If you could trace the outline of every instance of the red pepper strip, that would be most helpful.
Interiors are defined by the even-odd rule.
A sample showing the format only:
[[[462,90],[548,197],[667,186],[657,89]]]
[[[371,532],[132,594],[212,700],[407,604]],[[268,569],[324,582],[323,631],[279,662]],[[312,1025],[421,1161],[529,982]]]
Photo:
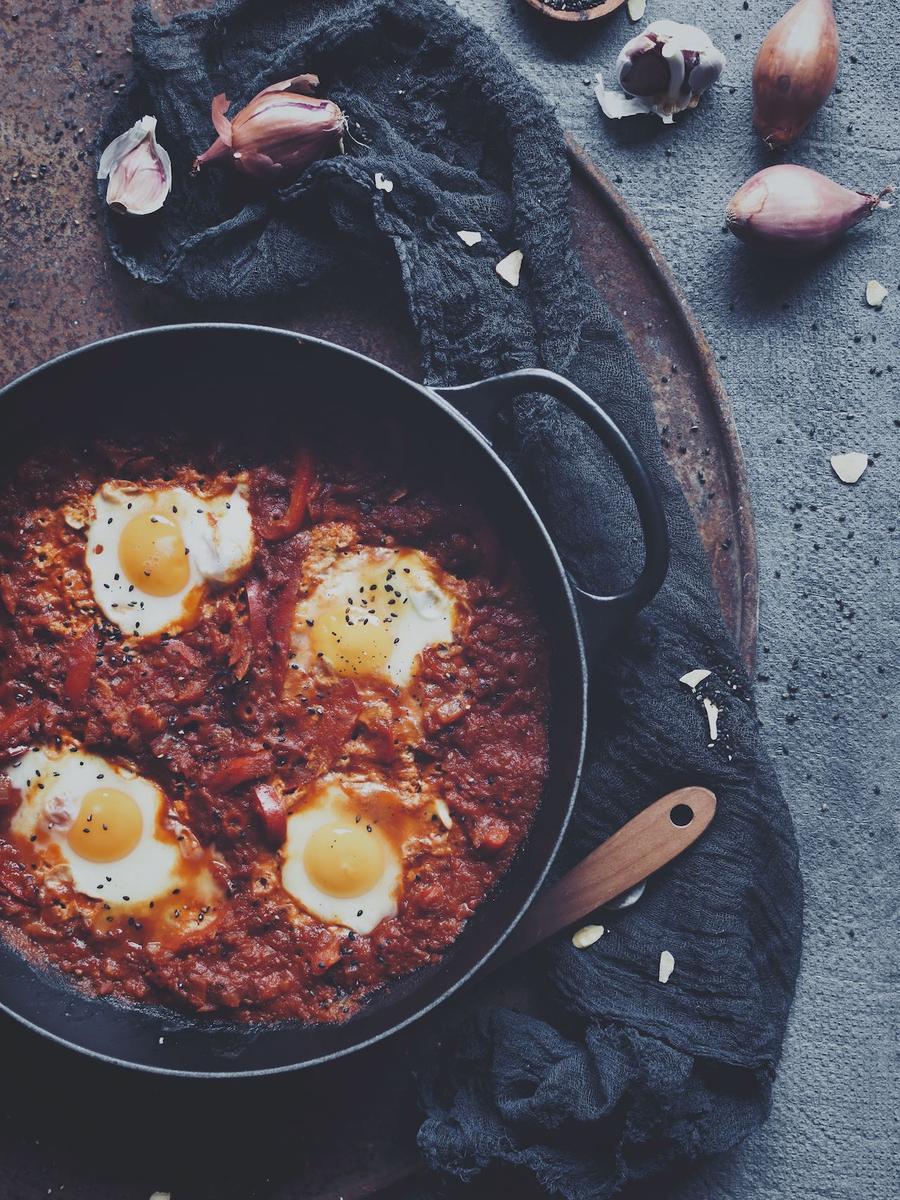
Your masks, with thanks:
[[[480,557],[483,571],[496,586],[499,595],[505,594],[509,586],[505,555],[496,532],[485,521],[477,519],[473,533],[473,539],[476,550]]]
[[[37,701],[13,709],[6,717],[0,717],[0,741],[9,741],[16,747],[23,743],[27,743],[32,738],[32,726],[39,723],[41,715],[41,710]],[[15,750],[6,752],[13,756]]]
[[[248,605],[251,640],[254,651],[259,654],[268,646],[269,638],[266,607],[264,601],[264,590],[262,581],[254,577],[245,582]]]
[[[267,839],[274,848],[284,843],[287,831],[287,816],[283,798],[271,784],[263,782],[255,785],[251,793],[255,810],[262,822]]]
[[[10,616],[15,616],[17,605],[17,598],[15,590],[7,576],[0,576],[0,602],[7,611]]]
[[[269,541],[281,540],[297,532],[306,514],[310,492],[315,475],[313,458],[309,451],[304,449],[298,455],[291,483],[290,498],[284,513],[278,518],[257,518],[257,529],[263,539]]]
[[[71,653],[63,688],[63,695],[70,701],[77,702],[82,699],[89,685],[96,659],[98,644],[97,630],[91,625],[72,645]]]
[[[245,783],[268,776],[272,772],[274,764],[271,753],[264,751],[253,754],[235,757],[225,762],[213,776],[210,782],[213,788],[226,791]]]
[[[282,551],[281,557],[283,581],[276,593],[269,614],[269,629],[276,647],[284,656],[289,652],[300,578],[303,563],[308,552],[310,539],[308,534],[303,534]]]

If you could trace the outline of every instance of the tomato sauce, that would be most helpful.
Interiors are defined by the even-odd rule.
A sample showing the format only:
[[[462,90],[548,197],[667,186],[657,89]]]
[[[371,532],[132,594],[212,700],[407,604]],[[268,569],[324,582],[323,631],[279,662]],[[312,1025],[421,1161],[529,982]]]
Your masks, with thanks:
[[[384,983],[439,958],[509,866],[531,822],[547,775],[547,660],[544,636],[526,587],[482,508],[450,462],[396,433],[322,419],[296,442],[281,436],[208,440],[174,434],[123,435],[83,446],[51,445],[29,451],[0,481],[0,770],[29,747],[71,740],[156,782],[200,845],[214,850],[222,898],[214,919],[174,938],[129,919],[97,925],[97,900],[75,893],[64,875],[50,889],[8,830],[20,796],[0,773],[0,923],[15,942],[93,993],[240,1020],[342,1021]],[[411,748],[398,689],[366,687],[352,677],[286,687],[298,585],[318,530],[349,526],[354,547],[416,547],[465,588],[467,619],[454,647],[430,646],[418,658],[414,689],[422,717]],[[231,585],[208,588],[190,628],[134,641],[102,617],[92,595],[83,530],[66,522],[66,510],[84,505],[104,480],[224,491],[239,474],[248,479],[255,551],[248,573]],[[419,846],[406,859],[398,911],[365,936],[305,914],[280,885],[277,865],[286,805],[302,804],[303,790],[329,772],[370,776],[389,788],[410,765],[440,791],[452,821],[439,855]]]

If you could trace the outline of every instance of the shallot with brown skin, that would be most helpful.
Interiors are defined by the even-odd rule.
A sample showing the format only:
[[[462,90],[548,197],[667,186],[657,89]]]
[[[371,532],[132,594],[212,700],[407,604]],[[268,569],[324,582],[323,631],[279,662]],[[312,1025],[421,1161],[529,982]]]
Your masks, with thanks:
[[[240,173],[256,178],[277,182],[292,180],[314,161],[343,152],[343,136],[347,123],[341,109],[332,101],[315,97],[313,93],[319,82],[316,75],[302,75],[267,86],[230,120],[226,114],[230,103],[224,94],[217,95],[212,102],[212,121],[219,136],[209,148],[195,159],[191,174],[197,174],[206,163],[227,162]]]
[[[872,214],[876,209],[892,207],[885,197],[895,190],[887,186],[878,196],[847,189],[823,175],[802,166],[782,164],[764,169],[751,177],[732,198],[727,207],[725,217],[727,226],[739,239],[786,257],[801,257],[811,255],[833,244],[848,230]]]
[[[753,76],[754,125],[771,149],[782,149],[798,138],[833,90],[838,68],[839,38],[831,0],[799,0],[770,31],[763,42],[756,60]]]

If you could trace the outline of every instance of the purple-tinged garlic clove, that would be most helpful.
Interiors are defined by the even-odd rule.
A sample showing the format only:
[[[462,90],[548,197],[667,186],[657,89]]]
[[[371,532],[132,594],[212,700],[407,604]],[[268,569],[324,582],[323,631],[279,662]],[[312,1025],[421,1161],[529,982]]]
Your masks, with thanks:
[[[643,113],[655,113],[666,123],[672,123],[676,113],[695,106],[705,90],[718,79],[725,65],[724,57],[705,32],[696,27],[668,20],[659,20],[651,24],[622,48],[615,65],[615,76],[625,94],[607,89],[601,72],[597,74],[595,93],[605,115],[612,119]]]
[[[98,167],[98,179],[107,180],[106,203],[116,211],[135,216],[148,215],[160,209],[172,189],[172,169],[169,155],[156,139],[157,118],[145,115],[129,129],[111,142],[102,153]]]
[[[218,162],[227,163],[244,175],[273,182],[289,182],[316,160],[343,153],[343,137],[347,124],[341,109],[333,101],[314,97],[314,91],[319,81],[316,75],[301,75],[271,85],[260,92],[230,120],[227,115],[229,101],[223,93],[212,100],[211,117],[218,136],[208,149],[195,158],[191,174],[196,175],[205,165]]]

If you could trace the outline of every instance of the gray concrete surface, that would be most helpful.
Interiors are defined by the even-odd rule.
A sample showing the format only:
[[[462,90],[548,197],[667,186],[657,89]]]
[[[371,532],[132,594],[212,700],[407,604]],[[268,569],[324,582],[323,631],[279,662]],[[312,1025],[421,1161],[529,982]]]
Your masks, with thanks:
[[[900,1196],[898,1048],[898,801],[900,797],[900,572],[898,504],[900,469],[900,209],[877,214],[823,261],[784,270],[749,253],[721,228],[723,205],[744,179],[771,160],[750,127],[750,82],[754,57],[765,31],[787,7],[787,0],[648,0],[646,21],[632,27],[624,8],[594,26],[561,26],[534,13],[520,0],[455,0],[459,8],[493,34],[528,77],[552,99],[561,118],[620,187],[676,271],[714,349],[733,402],[748,464],[761,549],[762,621],[758,685],[760,711],[798,831],[807,896],[804,963],[770,1122],[752,1141],[678,1183],[655,1185],[647,1195],[683,1200],[892,1200]],[[900,0],[835,0],[843,50],[837,92],[788,157],[869,192],[900,179]],[[644,117],[611,124],[600,115],[588,82],[598,67],[609,67],[633,29],[662,16],[704,26],[729,59],[723,80],[697,111],[681,116],[674,129]],[[873,463],[856,487],[843,486],[833,475],[828,457],[843,450],[865,450]],[[883,281],[890,293],[880,313],[865,307],[864,289],[871,277]]]

